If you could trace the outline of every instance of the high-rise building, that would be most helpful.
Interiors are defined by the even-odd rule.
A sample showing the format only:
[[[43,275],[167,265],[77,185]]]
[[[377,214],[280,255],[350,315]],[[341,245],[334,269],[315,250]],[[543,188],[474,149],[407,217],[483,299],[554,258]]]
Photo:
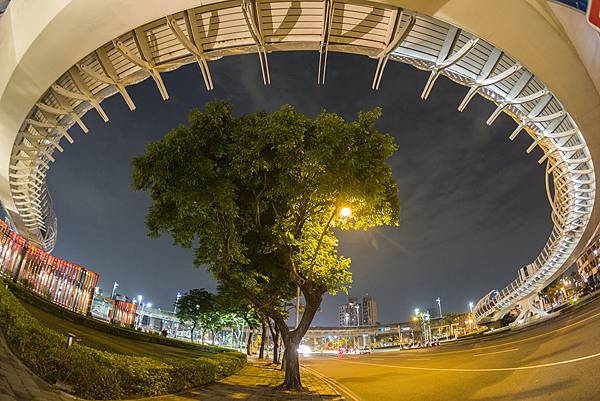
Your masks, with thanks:
[[[378,320],[377,305],[375,300],[367,294],[362,298],[362,308],[361,315],[362,313],[361,325],[371,326],[377,324]]]
[[[339,305],[338,310],[339,325],[343,327],[348,327],[359,326],[362,324],[361,317],[361,305],[359,302],[357,297],[349,297],[346,304]]]
[[[577,260],[576,265],[579,273],[586,286],[590,287],[593,289],[597,288],[600,283],[600,272],[599,268],[600,264],[600,235],[594,239]]]
[[[378,319],[377,314],[377,304],[367,293],[360,302],[358,297],[349,297],[347,303],[338,306],[338,312],[339,326],[346,327],[352,327],[370,325],[375,325]]]

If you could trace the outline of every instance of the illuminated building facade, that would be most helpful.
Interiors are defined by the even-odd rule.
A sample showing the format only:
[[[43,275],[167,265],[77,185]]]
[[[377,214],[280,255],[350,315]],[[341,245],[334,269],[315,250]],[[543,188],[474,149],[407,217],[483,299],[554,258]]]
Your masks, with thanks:
[[[53,256],[32,245],[14,231],[5,222],[0,221],[0,276],[10,279],[30,289],[37,294],[60,306],[80,314],[87,314],[90,308],[92,295],[99,278],[95,272]]]
[[[97,319],[113,323],[118,323],[124,326],[132,327],[136,317],[137,305],[124,301],[101,296],[102,295],[96,295],[93,299],[90,312],[91,316]]]
[[[588,286],[595,288],[600,284],[600,274],[599,270],[600,260],[600,236],[594,239],[577,260],[576,262],[578,273]]]
[[[128,326],[129,327],[133,326],[136,317],[137,305],[126,301],[114,300],[114,305],[112,319],[112,323],[117,322],[124,326]]]

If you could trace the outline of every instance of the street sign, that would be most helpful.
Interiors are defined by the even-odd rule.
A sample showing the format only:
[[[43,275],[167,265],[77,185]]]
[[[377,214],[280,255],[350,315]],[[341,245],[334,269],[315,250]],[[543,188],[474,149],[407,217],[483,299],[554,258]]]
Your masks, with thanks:
[[[600,31],[600,0],[588,0],[587,16],[587,20],[590,25],[597,30]]]

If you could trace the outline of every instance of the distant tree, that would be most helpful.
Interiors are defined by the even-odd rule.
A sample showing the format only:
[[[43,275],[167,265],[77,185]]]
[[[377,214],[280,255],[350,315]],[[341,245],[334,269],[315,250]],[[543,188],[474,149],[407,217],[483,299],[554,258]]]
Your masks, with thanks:
[[[227,286],[220,284],[218,290],[219,302],[223,310],[242,318],[246,323],[249,329],[246,345],[247,356],[252,354],[252,339],[254,331],[262,321],[262,317],[260,313],[248,298],[241,292],[233,286]],[[264,350],[263,346],[264,340],[261,344],[261,351],[259,354],[259,359],[262,359]],[[261,334],[264,339],[264,329]]]
[[[319,307],[324,294],[346,291],[351,282],[350,260],[337,254],[337,239],[333,229],[363,229],[383,225],[397,225],[399,220],[398,188],[386,160],[396,149],[392,137],[375,129],[374,125],[381,113],[379,109],[360,114],[355,122],[348,123],[336,114],[322,112],[314,120],[300,114],[288,105],[271,114],[260,112],[235,118],[228,102],[207,104],[205,112],[195,111],[190,114],[190,125],[177,127],[159,141],[148,146],[145,155],[134,159],[134,188],[149,191],[153,201],[146,220],[151,236],[169,232],[176,243],[186,247],[195,246],[195,264],[206,266],[221,283],[238,288],[264,314],[269,316],[277,327],[285,345],[285,377],[282,389],[301,390],[301,384],[297,349]],[[294,297],[299,286],[306,304],[297,328],[288,327],[284,303]]]
[[[214,309],[215,299],[215,295],[203,289],[192,289],[179,298],[175,304],[177,308],[177,317],[183,322],[188,322],[192,324],[191,333],[191,338],[193,341],[193,336],[195,331],[198,326],[202,327],[206,320],[206,314]],[[204,340],[204,336],[202,336],[202,343]]]

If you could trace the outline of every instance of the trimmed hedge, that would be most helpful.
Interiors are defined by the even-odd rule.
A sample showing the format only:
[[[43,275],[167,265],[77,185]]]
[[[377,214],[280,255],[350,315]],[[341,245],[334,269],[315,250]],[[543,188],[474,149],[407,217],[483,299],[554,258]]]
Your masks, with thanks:
[[[171,338],[164,337],[158,334],[142,332],[131,328],[108,323],[79,314],[58,306],[22,286],[11,282],[7,282],[12,293],[18,298],[38,308],[57,316],[89,328],[109,334],[144,342],[166,345],[181,348],[213,353],[230,352],[231,350],[227,348],[205,344],[192,343]]]
[[[221,377],[235,373],[246,364],[246,356],[240,353],[229,351],[214,354],[209,358],[195,358],[171,360],[164,362],[145,357],[136,357],[111,353],[76,344],[68,349],[66,337],[44,326],[27,312],[13,294],[4,285],[0,285],[0,326],[11,349],[34,373],[50,383],[63,382],[71,387],[73,394],[86,399],[120,399],[141,396],[151,396],[175,392],[207,384]]]

